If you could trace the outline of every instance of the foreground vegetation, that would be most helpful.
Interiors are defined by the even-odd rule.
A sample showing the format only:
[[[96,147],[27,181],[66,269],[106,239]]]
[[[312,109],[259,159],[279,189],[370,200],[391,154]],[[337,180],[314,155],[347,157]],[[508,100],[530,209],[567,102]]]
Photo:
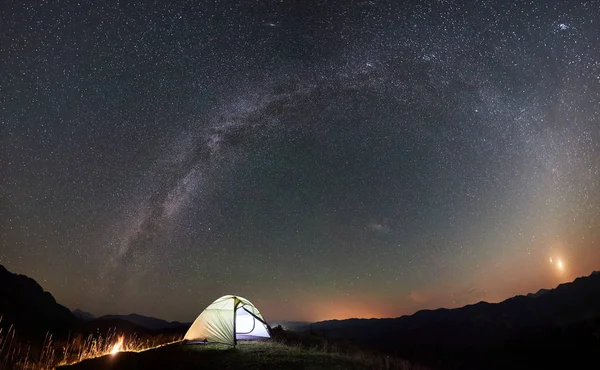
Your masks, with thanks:
[[[339,342],[334,343],[314,335],[294,333],[277,328],[273,330],[274,339],[263,341],[242,341],[235,348],[219,344],[185,344],[180,341],[181,336],[159,335],[140,337],[133,335],[122,335],[115,329],[89,336],[76,335],[65,341],[54,341],[49,334],[41,347],[20,340],[13,327],[6,331],[0,330],[0,369],[53,369],[58,367],[71,370],[86,369],[274,369],[422,369],[400,359],[362,350],[349,343]]]
[[[9,369],[22,370],[29,369],[36,370],[54,369],[58,366],[72,364],[122,351],[138,352],[170,344],[181,340],[182,335],[166,335],[138,336],[134,334],[124,335],[118,333],[117,329],[113,328],[107,332],[87,335],[77,334],[66,340],[55,340],[49,333],[41,344],[37,344],[21,339],[13,326],[6,328],[0,328],[0,370]]]
[[[87,360],[65,368],[70,370],[117,369],[233,369],[382,369],[421,369],[403,361],[384,356],[371,355],[361,352],[357,352],[353,354],[329,351],[323,348],[306,348],[300,344],[290,345],[275,340],[263,341],[240,342],[236,348],[218,344],[175,344],[139,353],[119,353],[91,360]]]

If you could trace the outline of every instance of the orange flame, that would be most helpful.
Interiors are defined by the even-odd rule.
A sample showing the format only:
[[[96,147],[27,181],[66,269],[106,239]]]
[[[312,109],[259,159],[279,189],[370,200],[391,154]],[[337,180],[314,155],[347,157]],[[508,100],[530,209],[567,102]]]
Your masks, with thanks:
[[[114,355],[115,354],[121,351],[123,347],[124,336],[122,335],[118,337],[118,341],[113,347],[110,353]]]

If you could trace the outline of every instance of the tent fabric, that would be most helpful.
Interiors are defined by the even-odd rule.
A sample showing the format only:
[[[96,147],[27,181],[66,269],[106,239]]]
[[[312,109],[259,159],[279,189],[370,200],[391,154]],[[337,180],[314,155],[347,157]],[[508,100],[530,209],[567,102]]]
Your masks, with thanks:
[[[267,324],[257,308],[248,300],[242,297],[230,295],[226,295],[217,299],[204,310],[193,323],[183,340],[213,342],[234,345],[236,344],[237,339],[262,338],[270,338],[269,329]]]

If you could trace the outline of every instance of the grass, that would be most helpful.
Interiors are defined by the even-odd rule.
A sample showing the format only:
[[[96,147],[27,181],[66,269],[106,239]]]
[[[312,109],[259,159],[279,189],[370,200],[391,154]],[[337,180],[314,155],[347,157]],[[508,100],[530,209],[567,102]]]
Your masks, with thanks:
[[[84,337],[78,334],[66,341],[54,341],[49,334],[40,348],[20,341],[14,328],[10,327],[7,331],[0,330],[0,369],[31,370],[53,369],[57,367],[70,370],[111,369],[229,369],[265,370],[270,369],[374,369],[418,370],[424,367],[409,363],[401,359],[363,350],[349,343],[331,342],[315,335],[294,333],[277,328],[273,330],[273,339],[264,341],[240,341],[236,347],[218,344],[194,345],[182,344],[179,337],[171,335],[158,335],[140,338],[134,335],[123,336],[113,329],[104,334],[98,333]]]
[[[223,369],[260,370],[277,369],[379,369],[414,370],[425,368],[394,357],[363,351],[349,344],[340,343],[334,344],[315,336],[280,331],[275,333],[274,339],[265,341],[240,341],[236,347],[218,344],[186,344],[178,343],[151,350],[138,353],[123,352],[81,362],[64,368],[64,370],[125,369]]]
[[[276,341],[259,341],[254,342],[241,342],[234,348],[229,346],[216,344],[198,345],[175,344],[152,350],[139,353],[129,353],[125,352],[85,361],[65,368],[63,370],[126,369],[220,369],[224,370],[233,369],[261,370],[276,369],[306,369],[310,370],[329,369],[420,369],[402,361],[395,361],[388,357],[366,356],[362,353],[350,354],[327,352],[317,348],[309,349],[298,346],[292,346]]]
[[[36,345],[21,340],[13,326],[9,326],[8,329],[0,328],[0,369],[30,370],[39,370],[54,369],[58,366],[71,364],[80,362],[84,360],[104,356],[116,350],[122,351],[137,352],[154,348],[180,341],[182,335],[159,335],[140,337],[133,335],[120,335],[114,328],[105,333],[98,333],[85,336],[77,334],[66,340],[55,341],[51,335],[47,334],[42,345]],[[115,345],[121,342],[120,346]]]

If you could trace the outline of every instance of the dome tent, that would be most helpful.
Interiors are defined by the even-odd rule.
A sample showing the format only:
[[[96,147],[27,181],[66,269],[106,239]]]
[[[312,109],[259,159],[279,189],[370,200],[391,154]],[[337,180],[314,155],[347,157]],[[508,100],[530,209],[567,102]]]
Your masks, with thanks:
[[[236,345],[238,339],[246,340],[270,338],[270,328],[256,307],[248,300],[239,296],[227,295],[216,300],[203,311],[193,323],[185,335],[183,340],[190,341],[198,341],[222,343],[232,345]]]

